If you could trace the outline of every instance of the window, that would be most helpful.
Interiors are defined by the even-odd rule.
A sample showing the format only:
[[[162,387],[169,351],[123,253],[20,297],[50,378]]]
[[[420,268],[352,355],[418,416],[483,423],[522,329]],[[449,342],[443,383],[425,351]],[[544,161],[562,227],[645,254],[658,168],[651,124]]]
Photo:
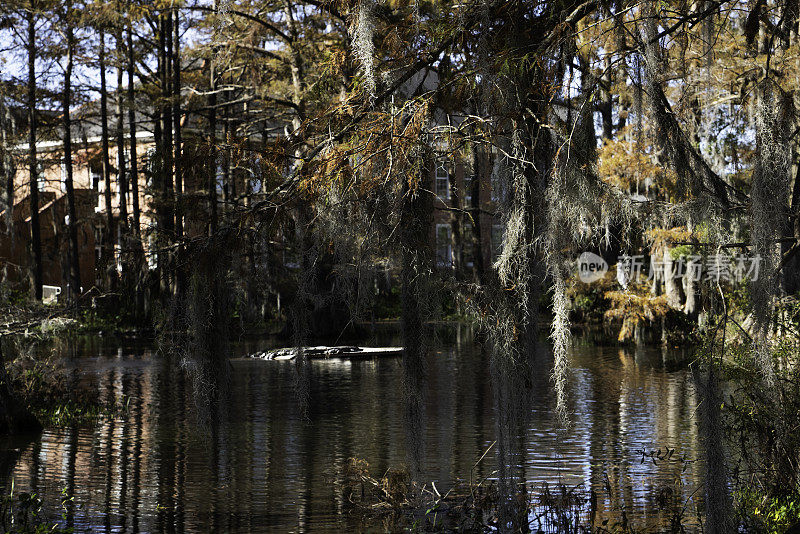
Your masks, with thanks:
[[[216,192],[218,197],[222,197],[224,193],[225,183],[225,179],[223,166],[221,164],[217,164],[216,169],[216,180],[215,178],[216,186]]]
[[[110,171],[106,176],[106,178],[103,182],[104,191],[105,193],[105,188],[108,188],[110,192],[111,190],[112,195],[113,195],[115,191],[114,184],[116,182],[112,182],[112,176]],[[117,184],[118,186],[118,181]]]
[[[150,188],[154,186],[154,177],[156,170],[156,157],[157,153],[155,148],[151,147],[146,150],[144,166],[146,170],[146,187]]]
[[[122,259],[121,248],[120,244],[122,241],[123,229],[121,225],[116,225],[115,229],[116,231],[116,243],[113,248],[114,254],[114,261],[118,274],[122,274]]]
[[[106,210],[105,196],[104,194],[106,190],[106,180],[103,180],[102,173],[98,172],[98,174],[92,176],[93,184],[93,188],[98,192],[97,199],[97,204],[95,207],[95,213],[99,213]]]
[[[295,245],[301,242],[301,239],[299,227],[295,226],[294,221],[289,221],[289,223],[282,229],[277,237],[277,241],[282,245],[282,258],[283,264],[286,268],[293,269],[299,268],[302,260],[302,253]]]
[[[468,267],[473,267],[474,263],[473,231],[473,225],[469,222],[464,222],[462,229],[462,236],[461,234],[462,242],[464,263]]]
[[[118,151],[116,159],[117,169],[117,181],[118,185],[124,179],[130,179],[130,155],[128,149],[121,150],[123,151]],[[129,191],[131,187],[130,181],[128,184]],[[125,172],[120,172],[122,170]]]
[[[465,202],[468,207],[471,206],[472,200],[472,191],[477,178],[474,173],[470,173],[464,175],[464,196]]]
[[[94,227],[94,236],[95,244],[94,248],[95,254],[95,264],[98,265],[100,264],[102,258],[103,242],[103,227],[98,225]]]
[[[60,181],[61,189],[62,192],[66,192],[66,184],[67,178],[66,163],[61,163],[60,169],[61,173],[61,177]]]
[[[492,255],[493,261],[497,259],[500,255],[502,251],[503,244],[504,238],[504,230],[503,225],[497,224],[493,224],[492,227],[491,239],[492,251]]]
[[[147,248],[145,252],[145,255],[149,269],[154,271],[158,265],[158,257],[156,252],[153,252],[156,247],[156,242],[155,238],[152,234],[147,237]]]
[[[252,194],[264,193],[264,164],[261,158],[257,157],[252,163],[250,171],[249,188]]]
[[[435,183],[435,193],[438,198],[442,200],[450,200],[450,177],[448,172],[443,163],[438,163],[436,168]]]
[[[493,172],[491,178],[491,198],[492,202],[502,202],[505,197],[505,188],[500,177],[497,172]]]
[[[299,268],[300,264],[300,260],[299,255],[295,249],[291,246],[287,246],[282,250],[283,256],[283,263],[285,267],[291,269],[295,269]]]
[[[436,224],[436,261],[438,267],[452,267],[453,263],[452,254],[452,242],[451,244],[452,229],[449,224]]]
[[[37,162],[36,175],[37,183],[37,187],[38,191],[42,192],[46,190],[46,183],[44,166],[41,162]]]
[[[89,171],[90,175],[91,188],[95,191],[99,191],[102,175],[101,170],[96,167],[90,167]]]

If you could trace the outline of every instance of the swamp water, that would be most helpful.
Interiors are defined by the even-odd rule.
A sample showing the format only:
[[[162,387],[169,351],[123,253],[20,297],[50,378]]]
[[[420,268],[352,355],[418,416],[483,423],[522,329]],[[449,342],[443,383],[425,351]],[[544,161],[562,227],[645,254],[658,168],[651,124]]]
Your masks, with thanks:
[[[198,428],[191,384],[176,363],[166,364],[151,347],[96,338],[65,354],[65,366],[79,374],[82,386],[97,390],[101,399],[113,399],[126,407],[121,414],[89,426],[47,429],[35,441],[0,443],[0,484],[6,495],[13,479],[15,491],[37,492],[44,499],[46,516],[65,519],[78,532],[350,532],[362,529],[345,511],[341,472],[350,457],[366,459],[375,478],[406,462],[400,360],[396,358],[362,361],[311,361],[309,410],[303,415],[295,399],[293,362],[252,360],[240,357],[268,346],[264,343],[244,342],[234,346],[230,399],[220,408],[216,428]],[[549,373],[544,368],[536,385],[532,411],[524,441],[524,476],[535,492],[544,482],[595,489],[601,508],[624,508],[629,521],[658,528],[669,523],[669,512],[659,510],[659,495],[677,489],[690,525],[695,521],[695,503],[702,491],[701,449],[695,415],[697,396],[681,352],[602,346],[580,338],[573,344],[568,392],[572,428],[560,431]],[[427,385],[424,477],[443,493],[458,479],[493,477],[496,448],[475,464],[496,439],[488,359],[462,330],[443,337],[431,350]],[[652,460],[652,451],[674,449],[670,460]],[[74,498],[59,509],[63,489]],[[397,339],[380,339],[378,343],[392,344]]]

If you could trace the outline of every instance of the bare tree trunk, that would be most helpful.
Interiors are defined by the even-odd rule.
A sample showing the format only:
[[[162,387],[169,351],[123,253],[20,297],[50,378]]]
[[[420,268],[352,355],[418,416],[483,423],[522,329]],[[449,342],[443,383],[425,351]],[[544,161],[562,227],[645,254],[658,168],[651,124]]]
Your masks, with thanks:
[[[181,74],[180,41],[179,13],[176,9],[174,13],[174,28],[173,51],[171,60],[173,80],[172,87],[172,114],[174,134],[174,168],[175,176],[174,188],[177,201],[179,201],[183,190],[182,163],[181,101]],[[179,240],[183,234],[183,213],[180,207],[176,206],[175,232]]]
[[[160,145],[158,145],[159,159],[159,194],[161,199],[158,218],[159,232],[162,237],[162,246],[166,244],[173,239],[174,223],[173,211],[170,207],[174,200],[173,195],[172,118],[169,100],[171,83],[169,58],[171,54],[171,30],[169,14],[160,13],[159,18],[158,52],[160,85],[159,116]],[[171,284],[171,270],[173,266],[173,255],[169,252],[159,252],[160,290],[162,298],[166,298],[172,291]]]
[[[685,298],[683,310],[684,314],[688,316],[692,320],[696,320],[698,316],[698,306],[697,285],[687,263],[686,272],[685,272],[682,279],[683,287]],[[691,236],[693,230],[693,222],[690,217],[687,221],[687,230]]]
[[[668,303],[671,307],[677,309],[680,307],[682,299],[681,296],[681,288],[678,280],[673,272],[673,262],[669,247],[665,244],[663,254],[664,288]]]
[[[155,150],[150,162],[152,174],[152,183],[150,191],[159,201],[156,206],[155,213],[157,232],[157,243],[159,247],[163,244],[166,224],[163,206],[163,200],[159,196],[162,190],[164,160],[162,152],[164,135],[162,129],[163,109],[157,97],[151,101],[153,111],[152,120]],[[158,42],[156,56],[157,66],[156,70],[158,83],[163,84],[164,56],[164,38],[160,16],[150,21],[155,33],[154,40]],[[163,298],[165,290],[164,283],[164,274],[168,267],[167,253],[162,250],[156,252],[159,296]]]
[[[3,180],[3,190],[2,188],[3,201],[0,205],[0,210],[4,210],[7,217],[13,206],[13,180],[10,173],[7,168],[7,140],[4,122],[0,121],[0,176]],[[11,228],[6,223],[6,231]],[[0,108],[0,114],[2,114],[2,108]]]
[[[611,86],[612,85],[610,59],[606,56],[604,68],[604,73],[600,80],[600,101],[598,106],[602,119],[602,136],[604,140],[610,140],[613,136],[613,110]],[[584,63],[587,70],[591,67],[588,61]]]
[[[138,166],[136,111],[135,72],[135,57],[133,44],[131,16],[127,19],[127,63],[128,85],[127,90],[128,112],[130,155],[129,159],[130,173],[130,182],[132,197],[132,261],[133,269],[136,274],[135,293],[135,315],[138,321],[142,316],[145,308],[144,295],[144,288],[140,285],[141,274],[145,269],[143,245],[141,239],[141,213],[139,201],[139,189]]]
[[[173,155],[173,134],[172,130],[173,124],[172,107],[169,102],[172,95],[172,66],[171,62],[172,52],[172,13],[168,11],[163,18],[163,32],[165,43],[165,49],[162,91],[163,113],[163,130],[164,176],[163,189],[165,208],[165,221],[168,225],[167,230],[171,235],[174,230],[174,211],[172,206],[174,201]]]
[[[172,118],[174,133],[174,171],[175,215],[175,229],[176,239],[180,242],[183,237],[184,230],[183,223],[184,215],[181,200],[183,190],[181,112],[181,68],[179,11],[175,9],[173,28],[174,32],[172,54],[170,59],[172,66]],[[175,276],[176,294],[182,295],[185,289],[186,283],[183,265],[184,248],[181,243],[177,251],[178,259]]]
[[[620,95],[617,114],[618,120],[615,130],[618,132],[622,131],[626,126],[629,113],[630,100],[628,96]],[[628,71],[628,65],[624,62],[620,62],[615,70],[615,74],[614,83],[615,83],[621,80],[626,80],[629,78]],[[625,42],[625,37],[624,35],[620,39],[624,42],[620,43],[623,46],[627,46]]]
[[[470,237],[472,241],[473,261],[473,277],[475,282],[482,285],[486,282],[486,270],[484,258],[483,243],[483,231],[481,217],[481,194],[482,190],[481,183],[490,176],[492,166],[489,163],[489,154],[485,154],[476,150],[474,161],[475,169],[474,178],[470,185],[471,189],[470,194],[470,204],[469,208],[472,219],[472,234]]]
[[[424,394],[426,371],[426,340],[425,331],[427,290],[423,273],[429,272],[433,266],[429,235],[431,225],[432,205],[423,191],[432,173],[429,154],[424,154],[426,160],[422,167],[423,178],[421,187],[413,189],[408,179],[403,179],[400,230],[401,266],[401,317],[403,344],[404,348],[402,362],[404,382],[405,430],[409,463],[414,477],[419,476],[424,457],[424,427],[425,415]]]
[[[2,86],[0,87],[0,176],[3,180],[3,193],[5,197],[5,207],[6,229],[10,232],[12,228],[14,201],[14,188],[15,166],[11,155],[9,143],[9,137],[14,135],[12,131],[13,125],[8,108],[5,105],[5,96]]]
[[[123,302],[127,311],[136,314],[137,308],[132,293],[135,289],[132,277],[132,262],[131,229],[128,214],[128,206],[129,176],[126,169],[125,138],[124,131],[125,114],[124,110],[126,93],[122,89],[125,71],[125,42],[123,36],[123,21],[119,19],[115,28],[117,84],[116,91],[116,120],[117,170],[119,207],[119,227],[120,231],[119,240],[121,275]],[[119,16],[123,16],[122,0],[117,0],[117,9]],[[133,311],[129,307],[129,303],[133,301]]]
[[[104,195],[106,208],[107,224],[105,242],[103,250],[104,256],[102,264],[104,271],[103,275],[108,277],[108,281],[113,289],[114,283],[114,276],[111,269],[114,258],[115,232],[111,190],[111,174],[109,148],[108,113],[107,104],[106,68],[105,47],[105,32],[101,29],[100,34],[99,61],[100,77],[101,137],[102,167],[105,190]]]
[[[125,44],[122,35],[122,28],[121,22],[117,29],[115,39],[117,46],[118,59],[117,70],[116,119],[116,133],[118,172],[120,218],[121,230],[123,234],[123,243],[128,233],[128,206],[127,202],[128,186],[128,176],[126,172],[125,146],[124,129],[124,94],[122,90],[123,78],[124,78],[123,53]],[[121,3],[118,1],[118,9],[121,13]]]
[[[209,152],[207,193],[208,197],[210,217],[208,231],[213,235],[217,229],[217,204],[216,181],[217,170],[216,133],[217,124],[216,115],[217,98],[216,91],[217,87],[215,59],[212,56],[209,69],[209,88],[210,92],[209,99],[209,130],[208,134]],[[215,0],[213,5],[215,15],[217,11],[217,2]]]
[[[77,225],[78,221],[76,212],[73,176],[70,105],[71,101],[71,80],[73,64],[74,37],[71,16],[72,5],[70,0],[67,0],[65,8],[66,58],[63,97],[64,155],[65,179],[65,185],[67,200],[68,217],[69,257],[69,289],[67,293],[68,298],[72,299],[81,292],[81,283]]]
[[[4,179],[4,184],[3,191],[5,203],[3,207],[5,211],[6,223],[6,229],[10,231],[13,211],[14,207],[14,171],[11,165],[11,161],[8,155],[7,135],[4,124],[0,128],[3,147],[0,156],[0,174]]]
[[[222,159],[223,185],[223,218],[225,215],[226,211],[232,209],[231,205],[235,194],[235,187],[232,181],[231,171],[230,126],[230,106],[225,106],[223,114],[223,155]],[[223,93],[224,102],[228,100],[227,94]]]
[[[709,368],[705,372],[695,371],[695,382],[703,398],[699,408],[700,429],[705,448],[705,457],[706,465],[705,484],[706,520],[705,531],[711,534],[724,534],[736,531],[733,521],[733,513],[728,484],[728,472],[724,449],[724,431],[720,407],[723,403],[719,380],[716,374],[712,355],[709,359]]]
[[[790,204],[789,215],[786,219],[786,227],[784,235],[788,236],[790,235],[795,237],[795,242],[781,242],[782,256],[786,255],[792,246],[800,246],[800,164],[797,160],[797,154],[793,154],[794,180]],[[793,295],[800,291],[800,255],[794,253],[791,258],[787,261],[783,268],[783,285],[785,292],[789,295]]]
[[[140,213],[139,198],[138,175],[136,128],[136,109],[135,90],[134,86],[135,64],[132,34],[132,24],[129,16],[127,24],[127,50],[128,86],[127,90],[128,94],[128,115],[130,142],[130,179],[132,191],[133,231],[133,236],[138,239],[140,236]]]
[[[453,269],[457,278],[461,278],[463,274],[463,262],[464,254],[462,226],[463,222],[463,215],[461,203],[462,196],[456,182],[455,165],[449,175],[450,198],[451,206],[454,210],[451,216],[451,245],[453,252]]]
[[[42,300],[42,286],[43,282],[42,265],[41,231],[39,220],[39,202],[36,133],[36,80],[35,76],[36,44],[36,36],[34,10],[37,9],[33,0],[27,15],[28,40],[27,45],[28,67],[28,79],[27,84],[29,115],[28,149],[29,169],[29,195],[30,203],[32,259],[30,268],[33,287],[33,295],[36,300]]]

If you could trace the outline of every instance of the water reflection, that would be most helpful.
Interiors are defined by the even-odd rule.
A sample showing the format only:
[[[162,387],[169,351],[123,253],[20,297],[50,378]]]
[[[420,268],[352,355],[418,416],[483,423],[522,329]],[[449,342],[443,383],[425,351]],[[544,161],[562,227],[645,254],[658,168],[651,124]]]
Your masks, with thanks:
[[[42,494],[45,502],[57,505],[63,487],[75,498],[67,503],[66,518],[70,526],[99,532],[336,531],[355,528],[343,513],[342,492],[337,475],[349,457],[367,458],[374,476],[406,461],[402,397],[402,371],[398,359],[371,361],[313,361],[310,365],[309,411],[304,415],[295,402],[293,362],[234,360],[228,401],[220,405],[219,423],[207,428],[198,427],[191,385],[177,366],[132,342],[118,347],[105,341],[75,351],[68,363],[81,371],[82,387],[95,388],[101,396],[127,405],[125,413],[89,428],[48,429],[33,444],[2,444],[2,483]],[[603,507],[624,507],[628,516],[659,524],[668,520],[655,501],[662,487],[681,483],[680,501],[690,498],[701,482],[701,466],[675,459],[697,460],[700,453],[694,414],[697,399],[688,374],[672,362],[681,355],[656,349],[625,350],[599,346],[589,341],[575,345],[568,388],[573,424],[569,432],[560,432],[549,375],[545,370],[537,375],[529,427],[524,439],[523,476],[530,482],[592,483]],[[487,357],[467,342],[460,346],[447,338],[430,355],[427,387],[424,477],[443,489],[456,478],[491,477],[497,468],[490,455],[473,469],[474,463],[496,439]],[[647,455],[658,447],[676,449],[671,461],[653,461]],[[256,349],[255,345],[241,344],[238,354]],[[607,499],[606,486],[616,498]]]

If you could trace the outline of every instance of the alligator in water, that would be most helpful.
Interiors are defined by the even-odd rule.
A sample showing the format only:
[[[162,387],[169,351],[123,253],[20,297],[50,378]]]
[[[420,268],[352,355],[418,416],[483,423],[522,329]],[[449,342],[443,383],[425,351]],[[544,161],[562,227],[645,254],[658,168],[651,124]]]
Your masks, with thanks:
[[[303,351],[307,359],[313,359],[344,358],[357,359],[368,359],[376,357],[397,356],[401,354],[403,349],[400,347],[369,347],[347,346],[317,346],[315,347],[305,347]],[[293,347],[257,352],[251,355],[252,358],[268,360],[292,360],[298,355],[298,348]]]

